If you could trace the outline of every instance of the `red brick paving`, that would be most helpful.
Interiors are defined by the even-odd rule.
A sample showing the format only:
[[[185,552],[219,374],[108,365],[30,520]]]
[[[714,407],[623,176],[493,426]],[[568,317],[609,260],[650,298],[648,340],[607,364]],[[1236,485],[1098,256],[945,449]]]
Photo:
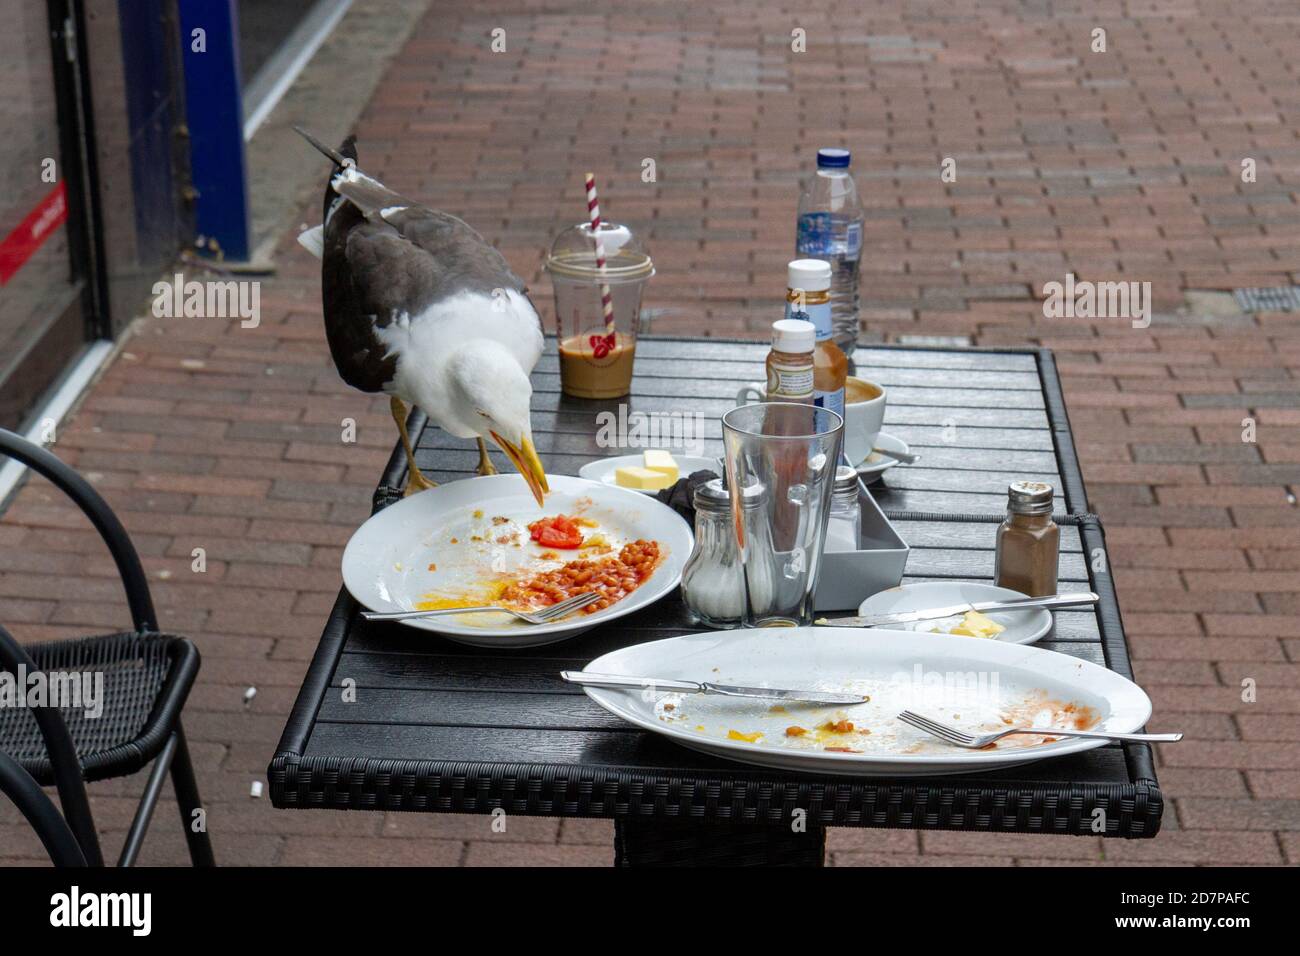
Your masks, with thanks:
[[[1166,829],[1155,841],[847,830],[832,833],[829,853],[836,864],[1273,863],[1300,862],[1300,637],[1300,511],[1285,496],[1300,486],[1300,315],[1238,316],[1211,295],[1186,308],[1185,292],[1300,283],[1296,90],[1300,14],[1268,0],[1157,0],[1144,4],[911,3],[805,4],[655,5],[614,0],[599,7],[436,3],[383,80],[358,125],[362,165],[404,192],[463,216],[494,240],[548,308],[549,286],[538,265],[552,230],[581,218],[581,172],[597,170],[606,214],[640,227],[659,266],[646,301],[656,333],[758,335],[777,312],[791,240],[796,178],[820,145],[848,145],[868,209],[862,288],[867,336],[968,335],[981,345],[1039,343],[1055,348],[1094,506],[1103,516],[1138,676],[1156,700],[1155,730],[1184,729],[1191,739],[1159,754],[1170,804]],[[212,320],[147,320],[57,439],[57,454],[94,478],[132,531],[153,581],[163,624],[194,636],[205,661],[186,715],[218,856],[226,863],[608,864],[611,827],[602,821],[511,821],[506,834],[492,834],[489,818],[281,812],[247,794],[265,767],[339,581],[338,549],[367,513],[369,492],[394,438],[384,403],[347,391],[330,368],[321,332],[315,262],[285,243],[277,276],[263,284],[260,328]],[[3,616],[25,641],[82,633],[126,620],[111,566],[74,512],[33,481],[0,521]],[[1069,271],[1082,278],[1151,281],[1157,316],[1146,331],[1119,320],[1047,320],[1030,294]],[[137,781],[92,787],[101,829],[120,841]],[[169,807],[158,814],[143,862],[185,861]],[[8,810],[0,810],[0,856],[12,862],[41,856]],[[340,419],[357,418],[358,443],[340,444]],[[790,52],[792,29],[807,30],[809,53]],[[190,571],[190,551],[208,549],[207,573]],[[1108,53],[1089,51],[1093,28],[1106,29]],[[504,27],[508,51],[490,52],[488,33]],[[943,158],[956,159],[956,183],[939,181]],[[658,182],[641,182],[642,159],[655,159]],[[1257,442],[1240,440],[1245,417],[1257,420]],[[1257,161],[1256,183],[1239,178],[1245,157]],[[1241,702],[1245,679],[1257,681],[1257,703]]]

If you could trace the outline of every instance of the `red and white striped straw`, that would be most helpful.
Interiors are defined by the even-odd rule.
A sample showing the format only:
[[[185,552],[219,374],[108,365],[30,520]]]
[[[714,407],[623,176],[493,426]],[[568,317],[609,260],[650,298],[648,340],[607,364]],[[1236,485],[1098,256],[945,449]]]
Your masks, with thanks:
[[[585,174],[585,182],[588,210],[591,217],[591,227],[596,249],[596,265],[603,278],[606,270],[606,262],[602,238],[599,228],[601,222],[594,174],[589,172]],[[601,283],[601,300],[607,335],[614,335],[615,326],[611,291],[606,281]]]

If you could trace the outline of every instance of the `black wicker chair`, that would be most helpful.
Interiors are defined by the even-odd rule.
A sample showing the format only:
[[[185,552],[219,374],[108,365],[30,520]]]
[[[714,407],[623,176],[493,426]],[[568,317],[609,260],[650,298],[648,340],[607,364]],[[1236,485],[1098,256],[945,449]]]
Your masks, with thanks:
[[[181,711],[199,669],[199,652],[188,639],[160,633],[144,570],[124,528],[100,495],[79,475],[51,453],[6,430],[0,429],[0,452],[23,463],[51,481],[76,503],[103,537],[122,577],[134,625],[134,631],[22,647],[0,626],[0,668],[16,675],[19,667],[51,673],[103,675],[102,713],[90,717],[82,707],[0,707],[0,787],[17,805],[37,831],[56,865],[78,863],[50,818],[54,806],[38,788],[33,796],[33,787],[56,784],[68,829],[86,865],[104,864],[83,782],[133,774],[153,762],[141,801],[123,845],[117,865],[130,867],[137,857],[165,779],[170,771],[193,864],[213,865],[214,859],[181,721]]]

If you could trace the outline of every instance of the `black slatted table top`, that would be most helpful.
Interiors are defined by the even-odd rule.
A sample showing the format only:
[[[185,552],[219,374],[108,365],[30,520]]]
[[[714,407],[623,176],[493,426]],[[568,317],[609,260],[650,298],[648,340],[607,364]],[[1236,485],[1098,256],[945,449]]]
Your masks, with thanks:
[[[691,751],[621,722],[557,676],[617,647],[695,631],[678,596],[559,644],[513,652],[472,649],[401,625],[365,623],[349,595],[340,593],[269,771],[276,806],[515,813],[782,824],[797,807],[824,824],[1153,836],[1163,807],[1148,746],[1117,745],[989,774],[908,779],[837,778],[750,767]],[[885,428],[923,455],[918,465],[893,467],[872,490],[911,550],[905,580],[992,579],[994,537],[1010,481],[1032,476],[1058,488],[1062,590],[1094,589],[1104,598],[1097,610],[1057,611],[1054,631],[1038,645],[1132,674],[1099,526],[1087,503],[1052,356],[1047,351],[881,347],[859,348],[854,356],[857,373],[888,388]],[[553,339],[534,373],[533,437],[550,474],[573,474],[590,459],[620,452],[597,445],[597,415],[605,411],[701,413],[706,455],[721,454],[721,419],[742,383],[761,379],[767,347],[761,343],[650,338],[639,341],[632,395],[617,401],[580,400],[561,395]],[[476,446],[429,426],[419,430],[416,459],[427,474],[440,482],[470,476],[477,462]],[[396,499],[406,467],[396,451],[376,493],[377,508]],[[355,700],[344,702],[344,688],[355,688]]]

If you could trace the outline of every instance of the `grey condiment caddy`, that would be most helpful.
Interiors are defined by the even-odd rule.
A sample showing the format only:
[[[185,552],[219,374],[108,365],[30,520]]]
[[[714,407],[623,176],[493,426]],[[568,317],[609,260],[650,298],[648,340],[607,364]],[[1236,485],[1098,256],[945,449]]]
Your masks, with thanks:
[[[824,552],[814,599],[815,611],[856,610],[867,597],[900,584],[904,573],[910,549],[883,513],[870,491],[860,486],[859,493],[862,521],[859,551]]]

